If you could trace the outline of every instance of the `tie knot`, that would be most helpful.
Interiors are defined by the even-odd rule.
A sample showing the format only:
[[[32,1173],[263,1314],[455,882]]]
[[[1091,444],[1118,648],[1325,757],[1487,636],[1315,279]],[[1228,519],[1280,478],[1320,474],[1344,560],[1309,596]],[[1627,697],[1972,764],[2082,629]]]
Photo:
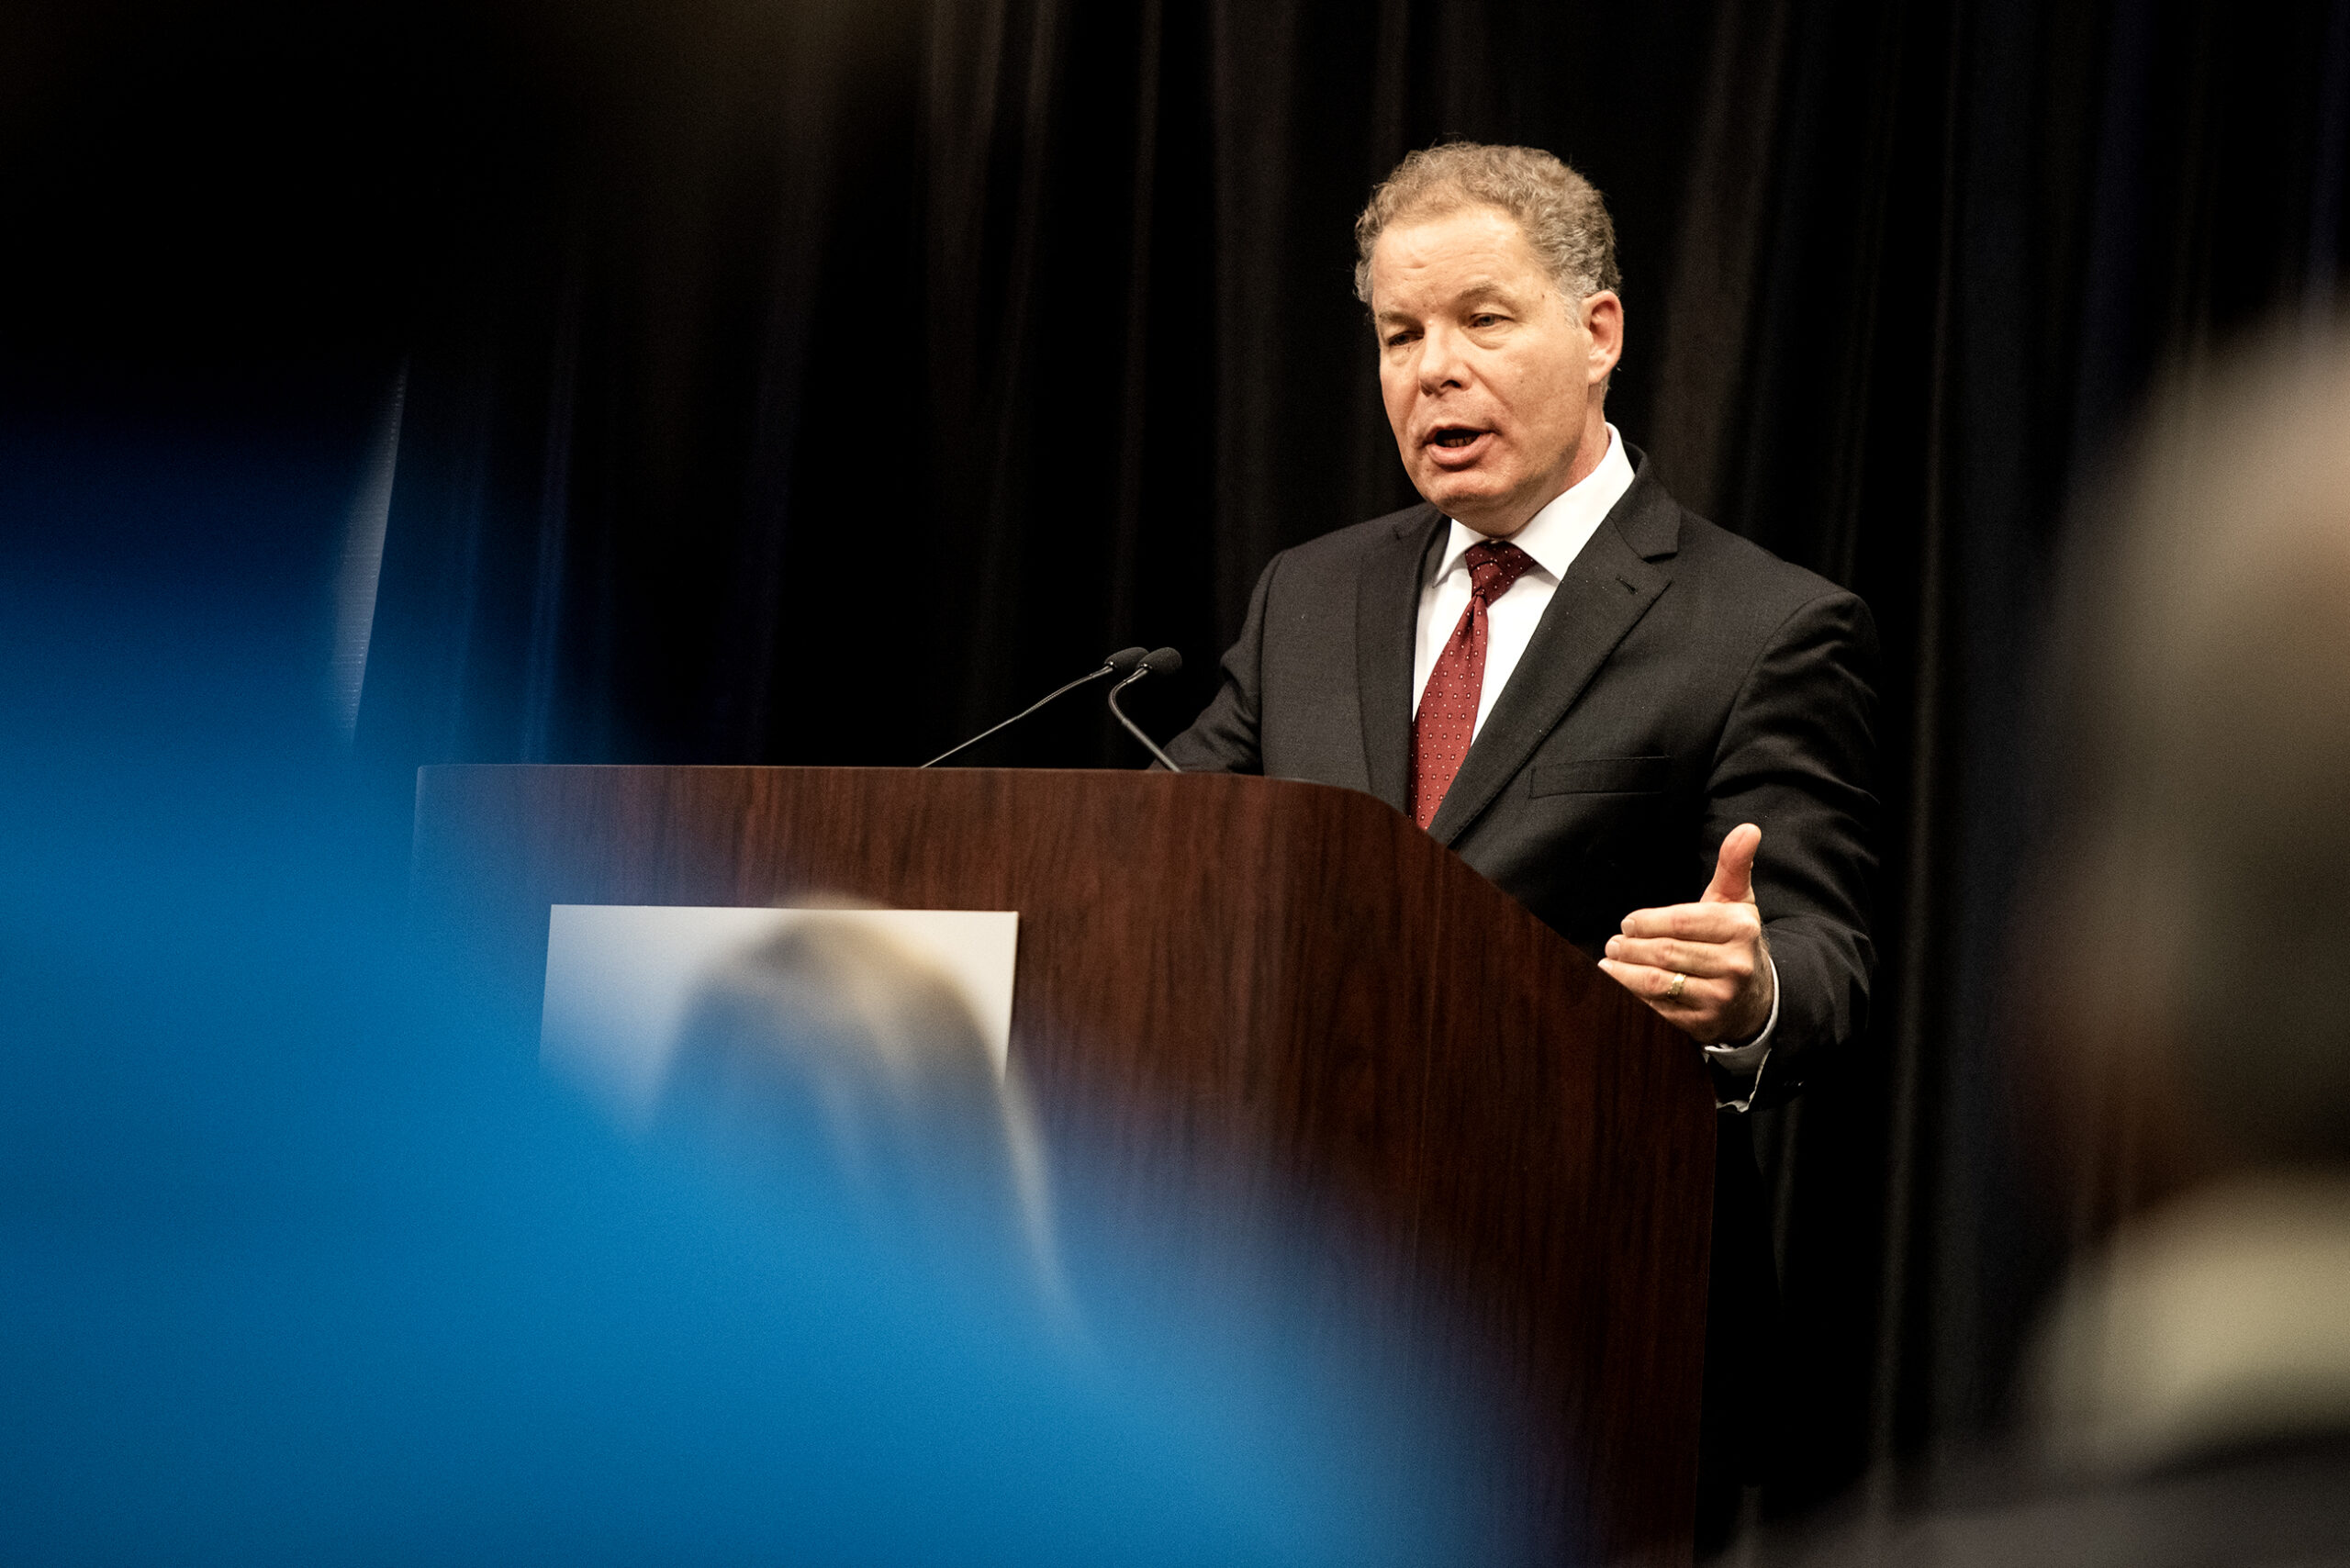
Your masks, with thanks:
[[[1472,577],[1473,598],[1488,604],[1506,592],[1516,580],[1536,564],[1531,557],[1513,543],[1488,542],[1471,546],[1464,556]]]

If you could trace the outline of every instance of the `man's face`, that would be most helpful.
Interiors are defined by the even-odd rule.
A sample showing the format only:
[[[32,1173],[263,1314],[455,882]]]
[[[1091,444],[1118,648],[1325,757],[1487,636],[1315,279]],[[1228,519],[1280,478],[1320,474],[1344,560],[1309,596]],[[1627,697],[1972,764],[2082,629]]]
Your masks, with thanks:
[[[1621,304],[1604,290],[1576,303],[1562,297],[1509,215],[1491,207],[1472,207],[1387,229],[1372,249],[1370,274],[1384,405],[1406,470],[1424,498],[1488,537],[1507,536],[1596,465],[1605,450],[1601,391],[1621,347]]]

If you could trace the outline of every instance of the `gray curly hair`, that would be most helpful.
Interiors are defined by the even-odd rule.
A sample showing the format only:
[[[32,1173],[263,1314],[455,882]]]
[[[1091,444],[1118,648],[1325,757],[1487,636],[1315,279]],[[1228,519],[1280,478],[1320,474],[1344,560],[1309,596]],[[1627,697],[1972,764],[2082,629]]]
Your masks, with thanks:
[[[1600,194],[1586,178],[1552,154],[1538,149],[1459,141],[1412,151],[1376,189],[1354,225],[1359,257],[1354,274],[1355,296],[1367,307],[1371,302],[1371,257],[1381,233],[1398,220],[1440,216],[1470,206],[1491,206],[1515,218],[1532,250],[1567,297],[1578,300],[1600,290],[1619,291],[1613,225]]]

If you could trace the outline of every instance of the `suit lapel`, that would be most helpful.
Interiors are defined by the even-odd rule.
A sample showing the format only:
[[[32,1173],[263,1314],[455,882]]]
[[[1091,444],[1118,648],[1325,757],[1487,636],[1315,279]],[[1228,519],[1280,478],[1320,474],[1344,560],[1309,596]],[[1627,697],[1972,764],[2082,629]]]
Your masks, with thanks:
[[[1410,510],[1363,563],[1357,584],[1358,681],[1366,768],[1371,792],[1401,811],[1406,810],[1418,597],[1427,553],[1449,524],[1434,507],[1426,505]]]
[[[1621,642],[1671,583],[1669,576],[1642,556],[1672,554],[1678,531],[1678,509],[1651,479],[1643,463],[1639,476],[1568,569],[1517,666],[1489,713],[1429,827],[1432,837],[1449,846],[1480,815],[1524,767]]]

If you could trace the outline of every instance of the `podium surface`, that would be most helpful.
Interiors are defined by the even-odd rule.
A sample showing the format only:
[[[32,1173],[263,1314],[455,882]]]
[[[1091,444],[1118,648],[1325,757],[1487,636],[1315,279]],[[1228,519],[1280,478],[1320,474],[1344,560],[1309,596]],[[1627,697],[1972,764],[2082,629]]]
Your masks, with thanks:
[[[1267,1170],[1378,1242],[1360,1283],[1405,1334],[1472,1335],[1507,1397],[1513,1440],[1540,1483],[1507,1526],[1544,1556],[1685,1562],[1691,1544],[1715,1135],[1711,1092],[1695,1050],[1561,938],[1382,801],[1330,786],[1226,776],[1029,770],[448,766],[420,770],[414,864],[417,903],[520,987],[543,975],[552,903],[771,905],[829,893],[903,908],[1014,910],[1020,917],[1011,1050],[1053,1137],[1081,1138],[1154,1183],[1174,1171]]]

